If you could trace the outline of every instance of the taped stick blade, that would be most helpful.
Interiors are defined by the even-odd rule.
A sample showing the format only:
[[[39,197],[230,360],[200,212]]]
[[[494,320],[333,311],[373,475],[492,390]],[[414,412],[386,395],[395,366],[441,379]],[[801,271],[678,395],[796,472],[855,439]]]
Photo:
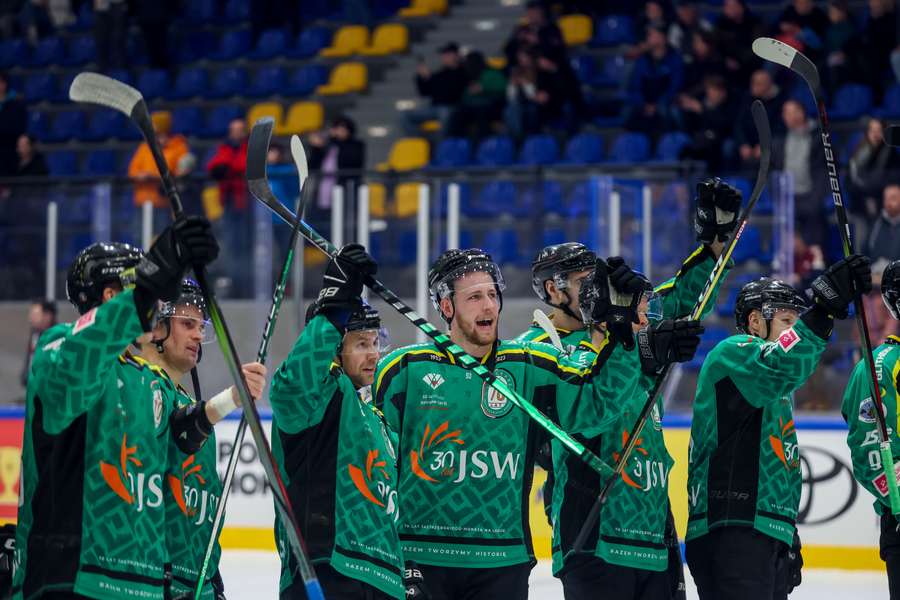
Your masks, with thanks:
[[[84,72],[77,75],[72,82],[69,89],[69,98],[75,102],[96,104],[116,110],[130,117],[136,105],[143,101],[143,97],[139,91],[132,87],[115,79],[101,74],[90,72]]]

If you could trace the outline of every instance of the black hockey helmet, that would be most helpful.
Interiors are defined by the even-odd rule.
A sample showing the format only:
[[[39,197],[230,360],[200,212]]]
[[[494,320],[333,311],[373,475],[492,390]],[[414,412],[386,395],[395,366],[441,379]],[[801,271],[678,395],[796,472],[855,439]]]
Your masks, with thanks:
[[[103,289],[112,283],[120,283],[120,276],[125,270],[135,267],[144,256],[141,250],[126,243],[112,242],[96,242],[80,251],[68,269],[66,281],[66,292],[68,300],[75,306],[79,314],[83,314],[102,303]]]
[[[468,273],[485,272],[491,276],[496,286],[501,310],[502,308],[502,292],[505,288],[505,283],[499,267],[488,253],[478,248],[464,249],[450,249],[441,254],[432,265],[428,275],[428,282],[429,292],[434,308],[440,312],[440,303],[442,299],[454,295],[454,282]]]
[[[894,319],[900,319],[900,260],[896,260],[888,264],[883,273],[881,283],[881,288],[882,298]]]
[[[346,327],[347,332],[353,331],[380,330],[382,326],[380,316],[376,309],[364,301],[363,301],[360,307],[351,314],[348,320]]]
[[[780,280],[764,277],[745,284],[738,294],[735,305],[735,319],[737,330],[743,333],[749,333],[748,329],[749,316],[753,310],[759,310],[767,324],[767,331],[772,318],[778,309],[788,309],[800,312],[807,307],[806,299],[792,286]]]
[[[178,299],[172,302],[161,302],[156,314],[157,323],[164,323],[166,333],[162,338],[150,340],[161,355],[164,351],[163,344],[171,334],[170,318],[197,319],[192,314],[183,314],[182,307],[193,307],[198,309],[201,315],[199,324],[202,332],[202,339],[201,344],[207,344],[216,340],[215,333],[210,322],[208,307],[199,284],[191,278],[185,278],[182,282]],[[198,356],[198,364],[202,355],[202,347],[201,352]]]
[[[544,303],[551,304],[545,285],[546,281],[553,280],[558,289],[563,290],[568,286],[567,276],[569,273],[593,269],[596,263],[596,254],[584,245],[578,242],[567,242],[548,246],[539,251],[532,262],[532,289]]]

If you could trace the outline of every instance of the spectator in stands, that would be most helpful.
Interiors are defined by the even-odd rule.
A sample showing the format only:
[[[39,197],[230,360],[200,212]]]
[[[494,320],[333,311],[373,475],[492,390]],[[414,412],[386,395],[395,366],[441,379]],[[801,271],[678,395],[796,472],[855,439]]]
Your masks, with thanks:
[[[18,163],[16,149],[18,138],[26,131],[28,114],[24,103],[20,98],[17,92],[10,87],[8,78],[5,73],[0,72],[0,176],[8,176],[14,174]]]
[[[567,60],[567,53],[561,31],[554,21],[549,19],[546,9],[542,2],[532,1],[526,5],[526,12],[524,22],[515,28],[504,48],[504,53],[507,58],[508,69],[517,65],[521,50],[535,49],[539,55],[545,57],[559,66]]]
[[[466,55],[464,65],[468,79],[468,83],[458,108],[453,112],[449,126],[450,135],[464,137],[472,134],[476,139],[487,136],[491,130],[491,123],[501,118],[505,100],[507,81],[502,71],[488,66],[481,52],[473,51]]]
[[[416,85],[420,95],[430,100],[430,105],[403,112],[405,130],[408,135],[418,135],[420,125],[424,122],[437,119],[441,124],[442,131],[446,131],[452,110],[459,104],[467,83],[467,76],[463,67],[458,45],[454,42],[450,42],[439,49],[442,68],[433,74],[422,59],[416,69]]]
[[[54,300],[37,299],[33,299],[29,311],[29,323],[30,327],[29,340],[26,349],[24,364],[20,376],[20,384],[25,387],[28,379],[32,357],[42,334],[48,329],[56,324],[57,320],[57,308]]]
[[[49,0],[25,0],[21,5],[18,15],[18,21],[20,30],[31,44],[35,44],[41,39],[53,33],[54,27],[48,10]]]
[[[850,198],[848,209],[853,220],[857,238],[866,240],[868,232],[879,214],[882,195],[886,181],[892,180],[900,176],[900,157],[893,149],[884,143],[882,122],[875,117],[867,122],[864,136],[853,151],[849,161],[849,186]]]
[[[227,137],[217,148],[215,153],[208,163],[206,168],[210,176],[219,182],[220,200],[228,213],[228,206],[237,211],[244,212],[247,207],[247,191],[245,179],[247,143],[248,137],[246,123],[243,118],[236,118],[229,123]]]
[[[137,23],[142,33],[150,66],[157,69],[167,69],[171,66],[168,51],[168,34],[172,18],[178,8],[173,0],[132,0],[132,9],[135,13]]]
[[[745,0],[724,0],[721,15],[715,24],[714,31],[718,47],[724,58],[729,73],[728,82],[733,85],[743,85],[751,71],[758,62],[751,48],[753,41],[762,34],[764,30],[762,22],[747,8]]]
[[[49,171],[44,156],[34,148],[34,140],[29,134],[23,134],[18,138],[16,149],[18,156],[16,175],[27,177],[40,177],[48,175]]]
[[[666,31],[669,27],[669,19],[665,8],[661,1],[651,0],[644,3],[643,8],[635,18],[634,23],[634,30],[644,32],[649,27],[653,26],[662,28]],[[646,37],[634,45],[626,49],[625,56],[626,60],[635,60],[650,50]]]
[[[681,157],[691,159],[705,161],[710,171],[715,173],[721,170],[723,159],[723,143],[732,130],[734,110],[733,104],[730,100],[725,79],[719,75],[711,75],[705,79],[703,85],[704,91],[701,99],[683,93],[678,97],[679,115],[684,129],[691,139],[690,144],[683,149]]]
[[[683,93],[698,97],[703,93],[704,80],[709,76],[716,75],[726,77],[726,71],[724,62],[714,45],[712,35],[708,32],[701,30],[692,32],[690,52],[684,58],[685,62],[683,88]]]
[[[774,117],[782,113],[782,109],[786,96],[773,80],[771,75],[766,69],[758,69],[751,75],[749,92],[745,98],[740,101],[734,132],[734,142],[737,146],[739,160],[744,168],[759,161],[760,154],[759,141],[753,121],[751,111],[752,100],[758,99],[762,101],[770,118],[772,132],[775,137],[784,133],[784,125],[782,120]]]
[[[628,129],[650,133],[657,133],[666,129],[672,122],[672,106],[676,93],[682,88],[683,74],[683,63],[678,53],[668,45],[664,27],[659,24],[647,28],[646,38],[647,52],[636,61],[627,85],[627,106],[625,116],[625,125]]]
[[[695,0],[681,0],[676,3],[675,10],[675,18],[668,28],[668,43],[679,52],[684,60],[688,61],[690,56],[696,52],[695,35],[702,33],[709,33],[713,30],[711,23],[701,15],[699,8]]]
[[[822,9],[814,4],[813,0],[794,0],[791,4],[784,9],[779,18],[779,27],[781,34],[794,39],[802,46],[797,49],[811,49],[818,50],[822,48],[825,35],[830,23],[827,15]],[[783,39],[786,43],[788,39]]]
[[[267,154],[267,168],[266,173],[272,191],[276,198],[292,211],[295,209],[296,200],[299,193],[299,183],[294,165],[286,159],[284,147],[277,142],[271,142]],[[272,232],[273,244],[272,248],[273,266],[272,276],[274,281],[278,279],[283,262],[288,250],[291,228],[284,225],[279,217],[272,213]]]
[[[160,176],[149,145],[143,141],[138,147],[129,163],[128,176],[134,183],[134,199],[135,205],[140,206],[149,202],[156,208],[163,209],[169,209],[168,200],[160,190]],[[167,111],[156,111],[150,116],[161,147],[163,155],[170,170],[176,177],[185,174],[180,172],[179,166],[183,158],[190,153],[186,138],[181,135],[171,135],[172,115]]]
[[[869,16],[859,36],[859,44],[852,49],[852,54],[855,59],[855,67],[854,72],[858,80],[872,87],[877,98],[883,93],[885,85],[884,73],[890,70],[891,53],[898,47],[898,26],[895,11],[894,0],[868,0]]]
[[[871,232],[868,242],[868,255],[873,261],[873,281],[876,285],[880,284],[880,278],[887,263],[900,257],[900,179],[893,179],[886,184],[883,191],[883,208]],[[866,310],[869,317],[869,329],[871,338],[881,340],[898,332],[898,322],[888,314],[880,296],[880,291],[876,289],[864,298]],[[858,335],[854,328],[854,336]]]
[[[795,208],[795,222],[804,225],[796,229],[810,247],[817,246],[821,249],[824,245],[827,229],[824,208],[824,200],[826,193],[821,167],[824,162],[823,149],[817,130],[810,124],[803,105],[792,99],[788,99],[782,107],[782,118],[787,132],[773,142],[772,159],[773,169],[790,172],[793,177]]]
[[[856,28],[850,17],[847,0],[830,0],[828,7],[828,14],[829,24],[825,32],[824,49],[826,68],[826,77],[829,90],[834,90],[849,79],[850,74],[848,70],[848,48],[856,34]]]
[[[127,57],[125,50],[127,45],[128,7],[126,0],[94,0],[93,4],[94,16],[94,35],[97,52],[98,70],[103,71],[124,68]]]
[[[509,135],[519,142],[530,134],[539,132],[544,125],[558,118],[561,114],[564,102],[564,81],[559,71],[552,71],[546,63],[553,64],[546,58],[538,55],[536,49],[520,51],[517,60],[517,65],[511,69],[506,92],[507,103],[504,112],[504,119]],[[540,61],[545,61],[543,67]]]
[[[319,172],[316,206],[320,209],[330,209],[333,190],[336,185],[343,185],[348,181],[358,182],[360,178],[360,170],[365,166],[365,144],[356,137],[356,123],[347,116],[341,115],[333,120],[326,136],[321,133],[314,133],[309,136],[309,170]]]

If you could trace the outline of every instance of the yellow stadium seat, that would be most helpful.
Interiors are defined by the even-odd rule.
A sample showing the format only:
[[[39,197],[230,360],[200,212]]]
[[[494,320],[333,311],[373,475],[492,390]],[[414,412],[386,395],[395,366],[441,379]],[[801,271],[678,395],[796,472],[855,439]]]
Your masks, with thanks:
[[[408,30],[406,26],[402,24],[392,23],[387,23],[377,27],[373,33],[370,45],[360,50],[359,53],[366,56],[382,56],[391,54],[404,52],[408,50],[409,37]]]
[[[277,130],[283,126],[283,108],[280,103],[270,102],[263,102],[251,106],[247,114],[247,122],[250,127],[261,118],[266,117],[272,117],[274,121],[274,128]]]
[[[399,16],[404,17],[423,17],[430,16],[434,14],[444,15],[447,11],[447,0],[412,0],[410,6],[399,11]]]
[[[502,70],[506,68],[507,64],[507,60],[505,56],[496,56],[487,58],[486,63],[487,61],[488,66],[494,69]]]
[[[440,131],[441,126],[440,121],[436,120],[428,120],[421,123],[419,129],[424,132],[436,132]]]
[[[324,111],[322,105],[317,102],[302,101],[292,104],[289,108],[282,127],[275,129],[276,135],[284,135],[301,134],[317,130],[322,128],[324,120]]]
[[[421,184],[417,183],[402,183],[397,186],[395,190],[395,216],[398,218],[404,218],[416,215],[418,208],[419,189]]]
[[[593,23],[590,17],[581,14],[563,15],[558,20],[558,25],[562,33],[563,39],[567,46],[578,45],[587,43],[591,38],[593,34]]]
[[[357,62],[346,62],[338,65],[332,70],[328,83],[317,88],[316,93],[322,95],[339,95],[348,93],[364,91],[367,86],[368,71],[365,64]]]
[[[387,215],[387,203],[385,186],[381,183],[374,182],[368,183],[369,195],[369,208],[370,216],[374,218],[385,218]]]
[[[423,138],[401,138],[395,142],[391,149],[387,164],[389,168],[395,171],[408,171],[417,169],[426,166],[430,158],[430,148],[428,142]]]
[[[323,57],[344,57],[352,55],[358,52],[368,44],[369,34],[367,27],[360,25],[349,25],[340,28],[335,34],[330,47],[322,49],[318,54]]]

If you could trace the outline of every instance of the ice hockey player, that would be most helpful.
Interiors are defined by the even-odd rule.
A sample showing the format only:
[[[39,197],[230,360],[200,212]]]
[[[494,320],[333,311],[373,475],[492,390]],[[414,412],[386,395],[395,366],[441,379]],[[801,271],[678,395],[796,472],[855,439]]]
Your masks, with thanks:
[[[373,394],[392,428],[399,432],[401,453],[399,461],[400,537],[405,557],[418,562],[434,600],[461,598],[519,600],[527,597],[529,572],[535,563],[528,522],[528,505],[538,428],[511,401],[484,384],[473,372],[455,366],[455,359],[430,343],[401,348],[380,360]],[[613,344],[599,331],[594,332],[592,350],[565,356],[547,344],[498,340],[498,329],[504,284],[498,265],[482,249],[447,250],[432,264],[428,279],[432,302],[449,326],[449,338],[534,405],[555,417],[564,429],[590,434],[605,418],[604,404],[618,402],[614,381],[603,364]],[[591,307],[598,323],[613,311],[631,323],[641,290],[627,295],[621,305],[612,305],[605,263],[601,261],[586,289],[596,289]]]
[[[665,509],[668,497],[668,475],[673,462],[665,447],[661,425],[663,408],[660,400],[642,433],[640,444],[619,481],[612,487],[597,526],[579,556],[573,552],[573,544],[603,483],[583,466],[558,442],[552,440],[553,472],[559,472],[566,485],[554,491],[552,476],[544,488],[545,502],[551,502],[554,572],[562,580],[567,599],[592,598],[597,586],[612,585],[610,598],[668,597],[683,594],[683,568],[671,511]],[[670,321],[688,316],[705,285],[728,236],[733,232],[741,202],[740,191],[716,178],[698,183],[695,230],[702,245],[687,258],[676,276],[656,288],[653,298],[639,309],[640,323],[632,325],[636,334],[650,323],[653,327],[637,338],[643,347],[638,354],[628,352],[619,344],[606,364],[633,387],[627,402],[620,405],[616,422],[610,422],[604,434],[586,442],[603,459],[615,460],[638,418],[657,370],[667,362],[691,360],[697,347],[698,323]],[[578,291],[594,253],[575,242],[543,248],[533,263],[533,289],[544,302],[554,307],[550,317],[565,347],[572,349],[584,341],[588,334],[581,320]],[[624,287],[629,280],[640,276],[618,259],[610,259],[612,286]],[[547,341],[549,336],[536,323],[519,338]],[[718,285],[706,306],[704,316],[715,304]],[[673,354],[667,354],[666,344],[674,341]],[[657,350],[651,340],[664,345]]]
[[[861,360],[853,370],[843,397],[842,413],[849,426],[847,442],[851,452],[854,475],[858,482],[875,497],[874,507],[881,520],[880,551],[881,558],[886,564],[891,599],[900,598],[900,533],[897,519],[890,511],[887,483],[880,459],[878,426],[866,360]],[[900,389],[900,336],[891,335],[879,346],[873,350],[873,354],[891,446],[892,454],[896,462],[900,457],[900,439],[897,432],[898,389]],[[900,260],[895,260],[886,267],[881,278],[881,291],[882,297],[893,319],[900,319]]]
[[[209,264],[218,255],[218,246],[204,217],[183,217],[164,230],[145,256],[134,247],[118,243],[96,243],[79,252],[67,275],[67,296],[81,315],[76,322],[56,325],[43,334],[33,360],[27,388],[22,465],[22,484],[14,573],[14,598],[87,598],[117,600],[129,597],[163,600],[164,588],[165,540],[164,477],[167,467],[168,437],[195,439],[194,432],[209,427],[204,410],[173,410],[157,393],[158,380],[126,352],[132,341],[148,341],[158,300],[176,301],[188,266]]]
[[[722,341],[708,354],[699,375],[694,405],[688,471],[689,518],[686,539],[686,558],[702,600],[724,598],[763,600],[784,598],[800,581],[799,539],[795,534],[801,491],[800,463],[792,409],[792,394],[813,373],[832,331],[834,318],[845,319],[853,299],[871,290],[871,270],[869,258],[854,254],[833,264],[811,284],[813,304],[808,309],[804,297],[783,281],[765,278],[745,284],[736,299],[735,318],[738,333]]]
[[[217,455],[215,434],[211,427],[193,433],[193,438],[187,446],[169,437],[168,467],[163,486],[166,517],[166,542],[169,558],[169,569],[166,574],[167,598],[192,598],[212,530],[213,519],[223,490],[217,471]],[[154,402],[159,398],[170,405],[169,410],[187,409],[198,410],[200,398],[193,398],[182,386],[183,377],[198,365],[201,357],[202,345],[215,340],[205,301],[197,282],[185,278],[177,301],[161,303],[150,341],[140,345],[140,354],[126,354],[127,359],[143,367],[145,377],[157,379],[148,383],[154,394]],[[204,403],[205,419],[213,426],[240,405],[237,391],[231,386]],[[221,550],[216,546],[207,572],[212,576],[205,581],[202,599],[224,598],[224,584],[217,570]],[[264,389],[266,369],[262,364],[254,362],[243,365],[242,370],[253,398],[260,398]],[[199,451],[188,452],[201,444]]]
[[[364,276],[376,274],[377,264],[358,243],[345,246],[326,268],[322,291],[308,312],[308,322],[286,359],[275,373],[270,394],[273,413],[272,446],[294,509],[302,524],[307,548],[326,598],[333,600],[405,598],[403,561],[397,530],[398,511],[396,457],[396,437],[386,426],[382,415],[371,402],[370,388],[382,347],[381,323],[378,313],[360,299]],[[282,563],[281,598],[285,600],[306,599],[305,589],[281,524],[276,524],[276,539]],[[410,598],[421,598],[420,582],[410,581]]]

